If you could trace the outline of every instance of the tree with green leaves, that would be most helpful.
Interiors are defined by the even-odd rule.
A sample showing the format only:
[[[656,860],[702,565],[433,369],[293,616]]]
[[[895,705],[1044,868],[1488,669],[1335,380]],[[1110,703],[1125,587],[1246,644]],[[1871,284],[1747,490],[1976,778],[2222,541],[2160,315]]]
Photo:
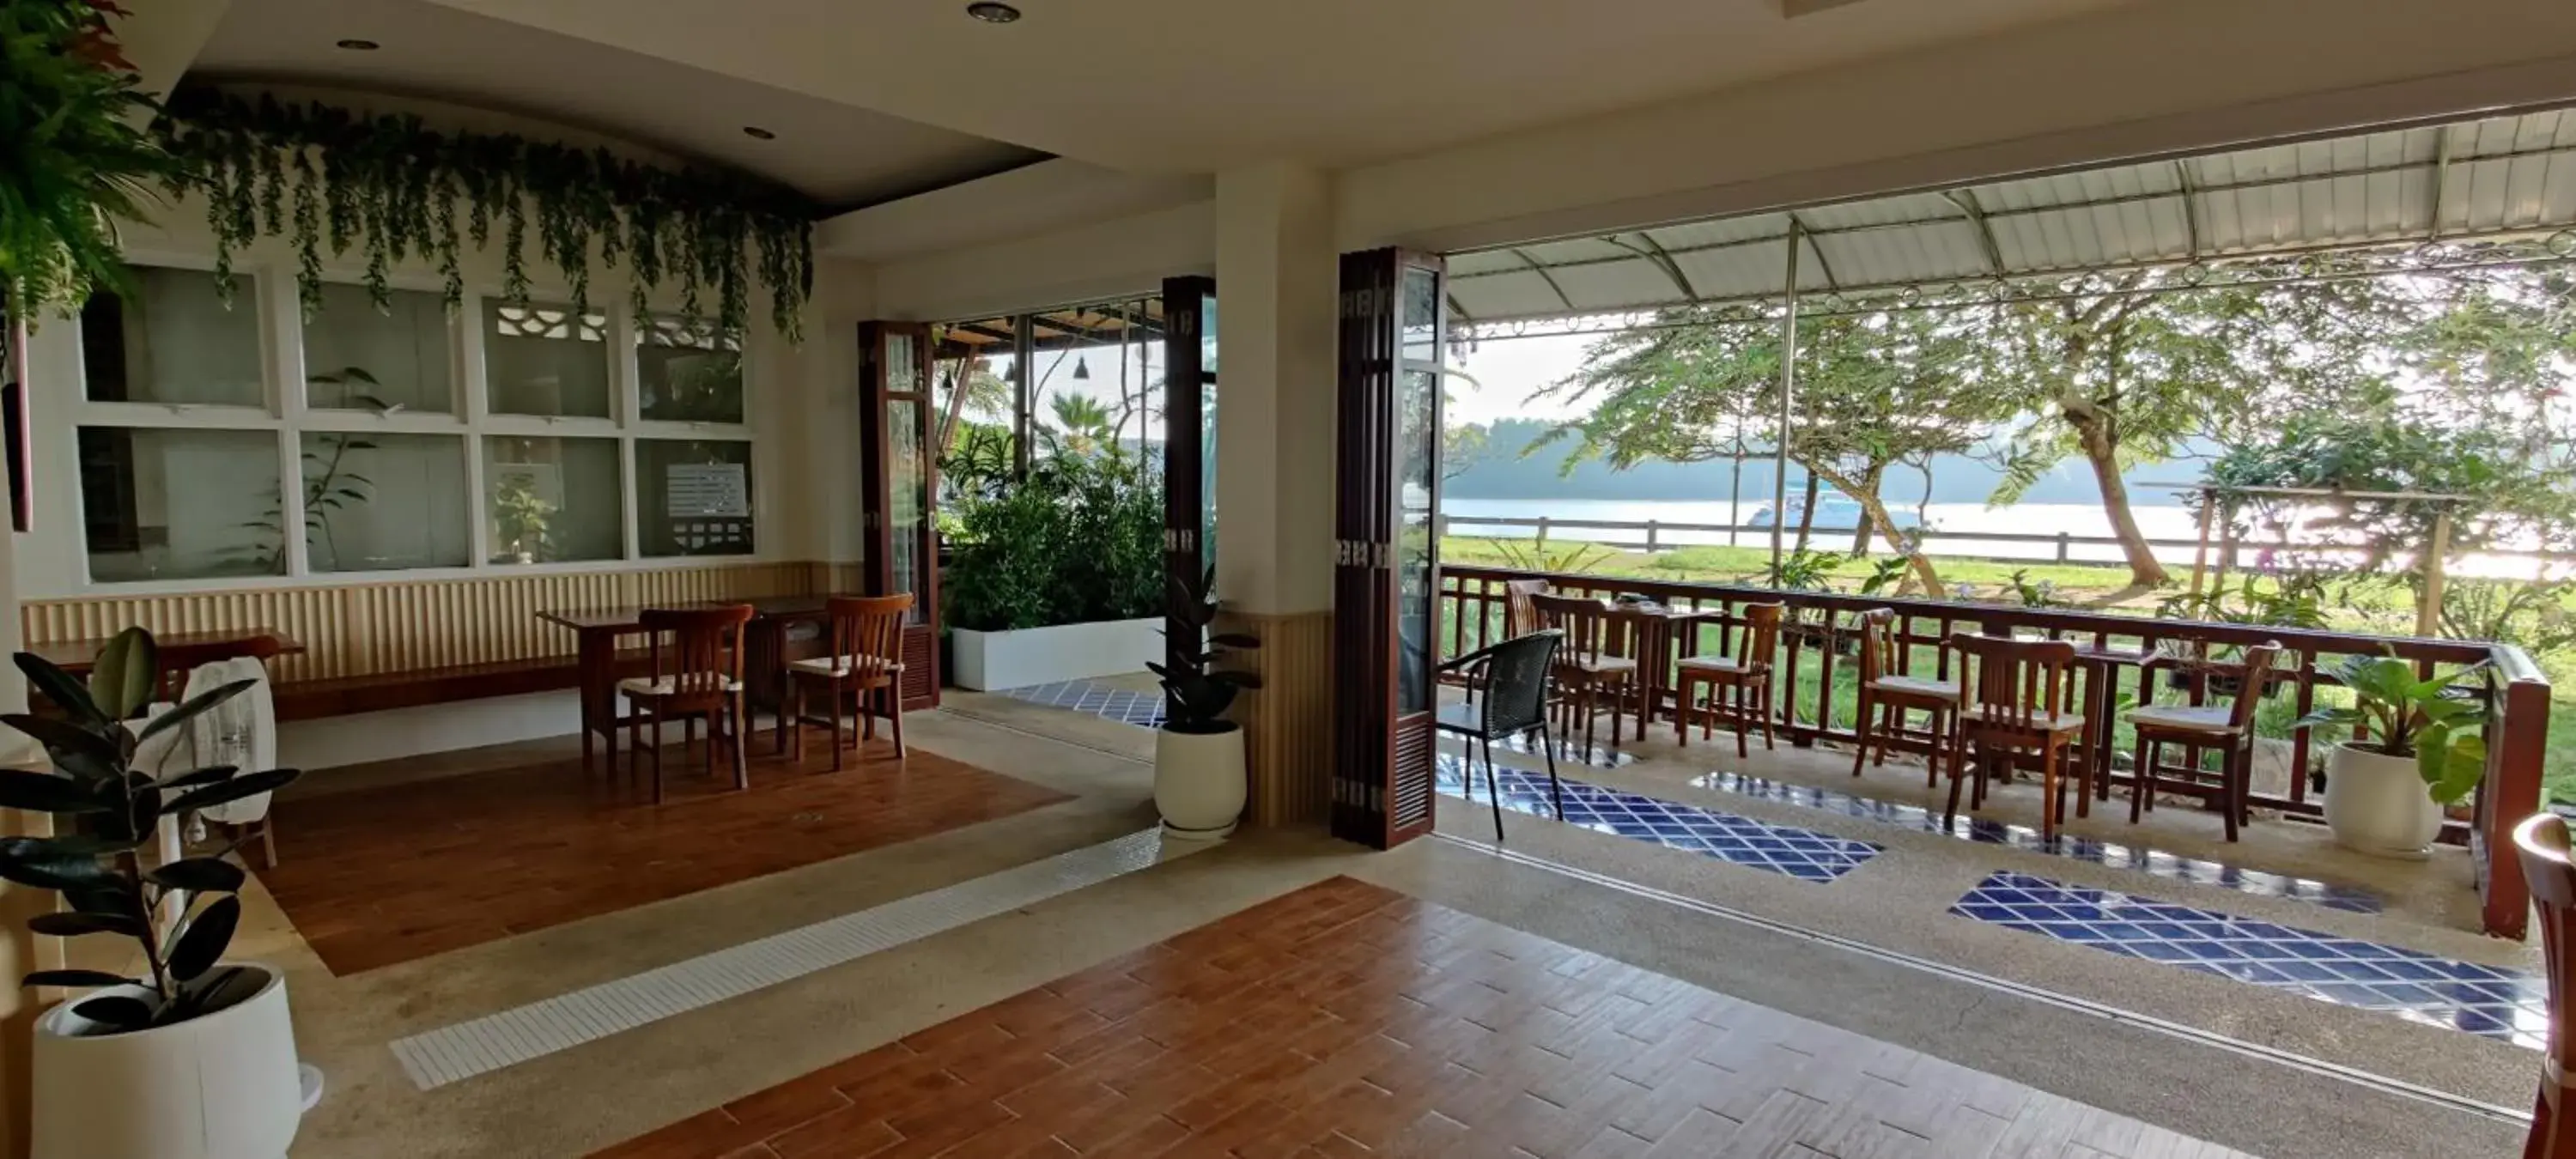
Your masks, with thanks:
[[[2135,520],[2123,474],[2137,466],[2176,458],[2196,435],[2236,446],[2261,441],[2278,418],[2382,382],[2387,335],[2415,317],[2404,296],[2380,277],[2315,278],[2320,273],[2364,274],[2384,267],[2365,257],[2252,268],[2224,285],[2200,285],[2190,266],[2071,276],[2027,295],[1957,312],[1983,355],[1973,380],[2025,418],[1996,455],[2005,477],[1990,501],[2008,505],[2059,463],[2076,458],[2089,467],[2137,588],[2160,587],[2168,578]]]
[[[1918,584],[1938,591],[1939,577],[1915,540],[1899,536],[1881,493],[1890,468],[1972,449],[1987,429],[2011,414],[1991,393],[1974,389],[1968,375],[1976,359],[1969,332],[1935,311],[1903,310],[1801,319],[1797,384],[1786,458],[1860,503],[1869,526],[1909,559]],[[1621,469],[1651,460],[1698,462],[1742,455],[1751,439],[1771,441],[1781,382],[1781,327],[1752,309],[1666,310],[1653,324],[1612,333],[1592,345],[1579,372],[1541,393],[1592,406],[1588,415],[1557,427],[1542,443],[1572,440],[1564,468],[1598,457]]]
[[[1090,396],[1067,392],[1054,394],[1049,401],[1054,427],[1044,433],[1053,452],[1089,456],[1112,447],[1113,420],[1106,406],[1099,400]]]

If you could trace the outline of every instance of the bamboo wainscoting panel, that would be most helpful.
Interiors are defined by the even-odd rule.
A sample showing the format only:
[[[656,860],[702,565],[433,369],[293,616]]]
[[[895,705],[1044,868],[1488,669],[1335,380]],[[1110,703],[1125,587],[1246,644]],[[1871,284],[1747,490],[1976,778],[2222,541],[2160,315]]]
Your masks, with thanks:
[[[305,644],[307,652],[274,660],[273,671],[280,682],[330,679],[572,655],[574,634],[536,618],[544,611],[813,594],[831,568],[801,561],[615,572],[551,573],[484,578],[41,601],[21,605],[23,631],[29,645],[106,637],[135,624],[159,633],[271,627]]]
[[[1220,618],[1225,630],[1246,632],[1263,641],[1260,649],[1231,654],[1230,664],[1261,673],[1265,686],[1239,697],[1232,715],[1246,729],[1249,787],[1245,823],[1262,826],[1322,825],[1327,819],[1330,795],[1330,731],[1332,723],[1331,651],[1333,614],[1329,611],[1276,616],[1224,613]]]

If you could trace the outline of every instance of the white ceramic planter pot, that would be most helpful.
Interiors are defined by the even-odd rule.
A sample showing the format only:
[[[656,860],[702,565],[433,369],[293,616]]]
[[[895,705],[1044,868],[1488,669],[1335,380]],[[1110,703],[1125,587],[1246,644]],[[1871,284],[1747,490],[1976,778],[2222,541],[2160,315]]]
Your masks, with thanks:
[[[1235,827],[1246,803],[1247,781],[1243,732],[1231,723],[1223,733],[1193,734],[1157,730],[1154,795],[1167,835],[1187,839],[1213,839],[1227,836]]]
[[[2431,798],[2412,757],[2395,757],[2339,743],[2328,756],[2324,813],[2338,843],[2359,852],[2390,858],[2423,859],[2439,831],[2443,815]]]
[[[38,1159],[284,1159],[296,1133],[304,1101],[283,975],[269,967],[251,965],[268,980],[254,995],[230,1007],[174,1026],[95,1036],[96,1025],[71,1012],[72,1002],[58,1004],[37,1020],[32,1049],[33,1158]],[[101,993],[145,993],[140,987],[111,988]]]
[[[952,632],[952,680],[960,687],[981,691],[1000,690],[1079,679],[1144,671],[1146,663],[1163,659],[1162,617],[995,632],[958,629]]]

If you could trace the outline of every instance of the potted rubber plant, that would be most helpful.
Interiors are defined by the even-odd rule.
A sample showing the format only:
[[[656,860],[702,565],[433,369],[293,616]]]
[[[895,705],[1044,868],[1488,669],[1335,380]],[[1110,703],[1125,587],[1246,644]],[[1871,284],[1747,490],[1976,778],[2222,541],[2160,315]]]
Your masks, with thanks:
[[[129,627],[100,652],[86,685],[38,656],[19,652],[15,662],[56,715],[0,714],[0,721],[44,745],[55,771],[0,770],[0,806],[54,816],[56,836],[0,838],[0,879],[58,893],[66,908],[30,919],[33,933],[69,939],[109,938],[132,942],[131,953],[83,957],[137,963],[138,975],[75,968],[33,971],[23,984],[87,990],[39,1017],[32,1050],[33,1154],[39,1159],[179,1159],[285,1155],[304,1102],[282,971],[223,959],[240,919],[244,869],[217,854],[146,866],[143,852],[165,820],[275,790],[297,778],[296,770],[241,771],[221,766],[155,776],[135,767],[142,747],[252,686],[250,680],[225,684],[144,719],[160,680],[157,650],[149,633]]]
[[[2484,773],[2487,757],[2482,731],[2487,707],[2455,686],[2481,666],[2473,666],[2428,679],[2419,679],[2414,665],[2394,656],[2355,655],[2346,658],[2329,673],[2353,693],[2353,705],[2320,708],[2299,719],[2295,727],[2340,726],[2354,731],[2331,750],[2327,762],[2324,813],[2338,843],[2361,852],[2400,858],[2422,858],[2440,830],[2443,807],[2462,803],[2473,793]]]
[[[1168,583],[1169,616],[1181,632],[1167,640],[1166,663],[1148,663],[1166,693],[1166,717],[1156,737],[1155,798],[1166,832],[1179,837],[1208,840],[1225,836],[1234,830],[1247,798],[1246,758],[1240,725],[1224,716],[1241,691],[1263,686],[1257,673],[1217,667],[1232,652],[1259,648],[1259,640],[1240,633],[1211,632],[1220,605],[1207,594],[1213,576],[1203,576],[1195,584],[1174,576]]]

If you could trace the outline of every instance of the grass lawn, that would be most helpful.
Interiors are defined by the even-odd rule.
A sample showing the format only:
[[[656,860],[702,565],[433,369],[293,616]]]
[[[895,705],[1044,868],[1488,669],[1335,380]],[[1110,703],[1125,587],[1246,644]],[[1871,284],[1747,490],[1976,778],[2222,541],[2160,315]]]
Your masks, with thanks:
[[[1455,536],[1444,538],[1440,551],[1444,562],[1474,566],[1536,566],[1543,570],[1677,582],[1760,583],[1771,558],[1766,547],[1690,546],[1653,554],[1604,549],[1562,540],[1540,549],[1530,542]],[[2049,581],[2058,599],[2081,605],[2127,588],[2128,571],[2122,566],[2006,562],[1935,557],[1934,564],[1944,584],[1969,583],[1988,599],[2007,594],[2011,575],[2020,570],[2027,582]],[[2552,680],[2555,692],[2544,765],[2544,798],[2576,803],[2576,653],[2562,652],[2537,658]],[[2412,622],[2411,594],[2401,586],[2390,588],[2391,604],[2367,613],[2345,610],[2352,631],[2372,631],[2372,622]],[[1796,701],[1800,717],[1812,717],[1818,696],[1814,664],[1802,664]],[[1856,677],[1852,665],[1837,665],[1836,719],[1849,721],[1856,693],[1846,685]],[[1846,559],[1833,573],[1836,586],[1849,591],[1874,570],[1870,559]],[[2152,615],[2159,597],[2143,596],[2092,609],[2119,614]],[[2268,735],[2287,735],[2286,713],[2280,721],[2265,720],[2260,730]],[[1849,546],[1818,540],[1818,548]],[[2125,744],[2126,726],[2114,744]]]

